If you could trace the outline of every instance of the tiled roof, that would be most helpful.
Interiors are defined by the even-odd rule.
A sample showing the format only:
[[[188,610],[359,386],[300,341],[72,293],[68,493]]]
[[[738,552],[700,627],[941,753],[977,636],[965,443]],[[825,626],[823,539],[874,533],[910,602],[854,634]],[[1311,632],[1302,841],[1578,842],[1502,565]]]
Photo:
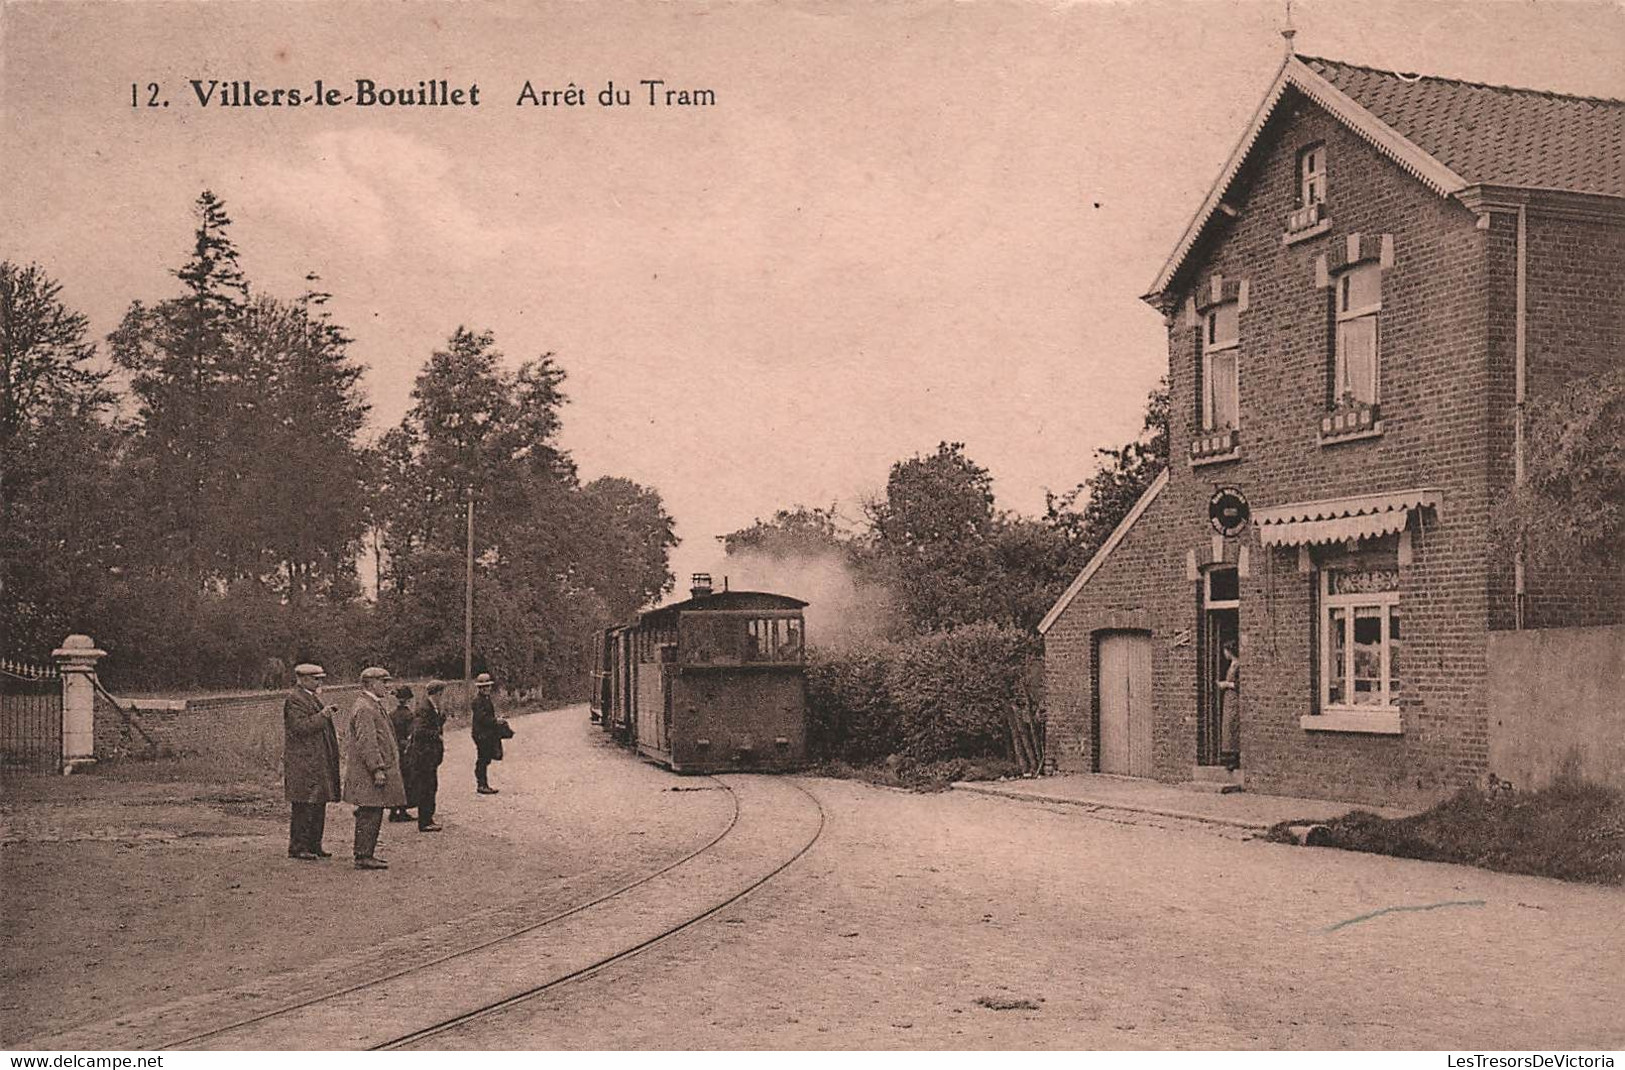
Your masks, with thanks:
[[[1377,70],[1309,56],[1298,56],[1305,65],[1399,133],[1471,183],[1560,190],[1625,197],[1625,102],[1487,85]]]

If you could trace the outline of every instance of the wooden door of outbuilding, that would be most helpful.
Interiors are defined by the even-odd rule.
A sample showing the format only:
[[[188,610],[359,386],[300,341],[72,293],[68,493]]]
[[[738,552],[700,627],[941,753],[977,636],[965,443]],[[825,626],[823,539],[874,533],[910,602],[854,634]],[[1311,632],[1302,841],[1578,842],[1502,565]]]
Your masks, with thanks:
[[[1140,633],[1114,633],[1102,637],[1099,643],[1099,737],[1098,765],[1100,772],[1149,777],[1153,774],[1152,747],[1152,681],[1150,636]]]

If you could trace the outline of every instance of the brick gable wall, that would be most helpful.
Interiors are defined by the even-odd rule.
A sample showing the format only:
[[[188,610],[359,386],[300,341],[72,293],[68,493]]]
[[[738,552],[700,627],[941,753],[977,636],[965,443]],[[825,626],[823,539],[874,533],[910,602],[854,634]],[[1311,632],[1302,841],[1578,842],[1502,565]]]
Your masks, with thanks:
[[[1093,643],[1136,611],[1147,617],[1153,639],[1156,775],[1163,780],[1187,780],[1196,761],[1198,587],[1185,574],[1188,551],[1204,564],[1212,558],[1206,503],[1216,484],[1240,486],[1254,507],[1418,487],[1439,488],[1445,506],[1413,542],[1414,558],[1401,572],[1403,736],[1308,732],[1298,722],[1315,708],[1314,573],[1299,572],[1297,550],[1265,551],[1253,530],[1224,546],[1225,560],[1235,563],[1245,542],[1251,566],[1242,581],[1243,765],[1249,789],[1377,802],[1423,801],[1483,776],[1487,762],[1485,645],[1489,608],[1490,406],[1503,385],[1489,374],[1505,325],[1491,316],[1506,241],[1498,230],[1480,231],[1472,212],[1427,190],[1318,108],[1303,100],[1285,105],[1262,138],[1234,219],[1194,257],[1177,299],[1208,290],[1213,273],[1248,284],[1248,304],[1240,319],[1240,460],[1191,468],[1184,452],[1198,430],[1198,337],[1195,324],[1176,310],[1169,332],[1173,472],[1160,498],[1052,627],[1047,637],[1052,750],[1061,769],[1093,769]],[[1316,443],[1319,418],[1325,411],[1333,340],[1329,290],[1316,286],[1316,261],[1356,231],[1368,238],[1392,234],[1394,265],[1383,277],[1381,437],[1322,447]],[[1285,215],[1295,206],[1297,151],[1318,140],[1327,146],[1329,233],[1287,247],[1282,240]]]

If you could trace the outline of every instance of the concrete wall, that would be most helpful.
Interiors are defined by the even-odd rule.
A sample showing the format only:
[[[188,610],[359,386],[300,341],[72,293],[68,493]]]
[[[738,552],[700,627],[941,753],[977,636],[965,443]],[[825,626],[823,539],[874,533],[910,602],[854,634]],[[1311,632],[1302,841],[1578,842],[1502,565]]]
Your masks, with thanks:
[[[176,754],[196,753],[236,725],[255,723],[280,729],[286,690],[247,693],[199,696],[182,699],[120,698],[118,708],[98,694],[96,706],[96,753],[100,759],[120,755],[144,756],[155,750]],[[361,688],[356,684],[323,686],[322,698],[348,712]],[[467,710],[460,681],[448,683],[441,707],[456,717]],[[422,681],[393,681],[391,687],[406,683],[421,695]]]
[[[1598,627],[1496,632],[1489,636],[1490,694],[1490,772],[1521,790],[1548,786],[1560,772],[1572,772],[1588,780],[1625,788],[1625,624]]]

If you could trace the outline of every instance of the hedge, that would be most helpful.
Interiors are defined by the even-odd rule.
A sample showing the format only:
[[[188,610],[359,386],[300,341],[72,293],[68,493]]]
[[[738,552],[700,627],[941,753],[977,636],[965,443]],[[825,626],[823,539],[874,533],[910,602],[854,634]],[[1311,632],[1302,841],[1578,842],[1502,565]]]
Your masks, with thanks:
[[[1038,643],[1031,635],[1014,628],[983,623],[919,636],[899,643],[871,643],[839,649],[810,651],[808,671],[809,740],[818,757],[860,765],[896,757],[914,764],[964,759],[1005,758],[1017,761],[1024,770],[1035,771],[1043,760],[1032,742],[1042,734],[1033,730],[1041,718],[1034,683],[1039,656]]]

